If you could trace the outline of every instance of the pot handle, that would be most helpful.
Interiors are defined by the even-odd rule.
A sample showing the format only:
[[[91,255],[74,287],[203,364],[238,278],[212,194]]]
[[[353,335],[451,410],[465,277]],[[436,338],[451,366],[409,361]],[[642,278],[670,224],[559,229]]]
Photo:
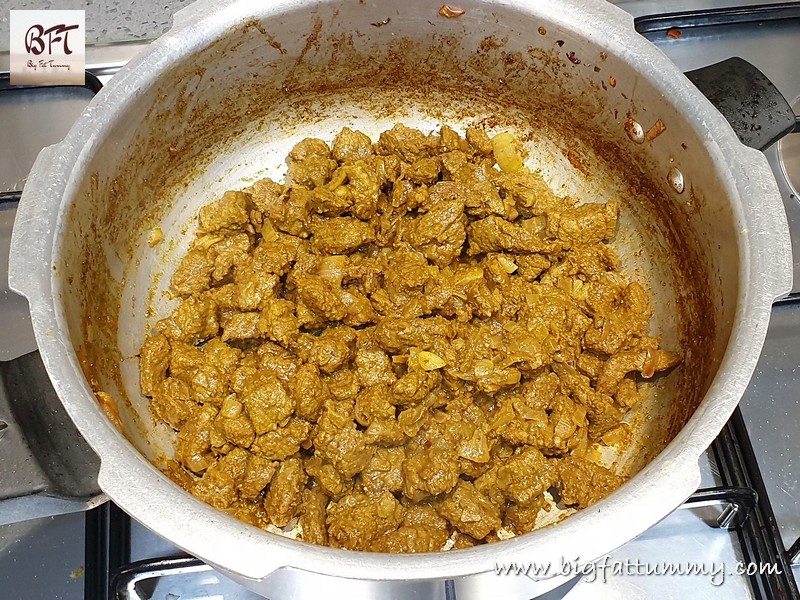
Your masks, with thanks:
[[[755,66],[739,57],[732,58],[686,73],[687,77],[727,120],[742,143],[747,146],[739,154],[739,172],[748,174],[741,185],[740,193],[745,197],[760,198],[759,202],[748,210],[746,217],[747,227],[740,233],[751,238],[763,237],[768,240],[762,244],[752,244],[750,248],[769,248],[769,252],[753,252],[751,260],[751,272],[759,289],[770,289],[775,301],[791,292],[793,276],[793,260],[787,218],[782,199],[771,168],[763,151],[784,136],[800,130],[800,119],[774,84]]]
[[[760,151],[750,148],[742,148],[738,155],[739,160],[738,169],[740,173],[747,173],[739,187],[743,197],[759,198],[757,203],[747,203],[745,207],[745,228],[740,231],[740,235],[748,237],[750,241],[751,256],[749,270],[751,274],[752,289],[769,290],[774,301],[787,296],[793,288],[794,263],[790,231],[782,197],[773,172],[765,155]]]
[[[755,66],[739,57],[733,57],[721,62],[687,72],[686,76],[720,112],[728,121],[741,141],[746,145],[762,151],[789,133],[800,131],[800,119],[794,113],[793,109],[772,82]]]
[[[98,457],[86,443],[69,417],[51,385],[38,352],[32,352],[12,360],[0,362],[0,452],[3,458],[0,462],[0,479],[3,493],[0,499],[0,525],[90,509],[108,500],[98,486],[96,477],[100,462]]]
[[[70,158],[70,150],[63,142],[45,148],[38,154],[30,173],[47,172],[49,177],[29,177],[19,202],[12,232],[9,254],[9,288],[26,297],[31,305],[32,320],[36,318],[35,299],[50,296],[53,241],[59,214],[60,200],[63,196],[70,170],[67,162]]]

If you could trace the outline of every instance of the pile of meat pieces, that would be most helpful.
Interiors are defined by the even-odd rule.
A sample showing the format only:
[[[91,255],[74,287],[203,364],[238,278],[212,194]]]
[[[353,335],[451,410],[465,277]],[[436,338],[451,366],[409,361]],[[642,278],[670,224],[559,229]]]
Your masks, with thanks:
[[[520,534],[533,530],[549,489],[565,507],[587,507],[616,489],[624,479],[590,460],[592,444],[624,434],[623,416],[639,400],[636,379],[673,367],[680,359],[646,334],[651,311],[644,289],[618,273],[619,259],[607,243],[616,234],[617,204],[581,204],[554,195],[539,175],[519,166],[496,165],[497,145],[481,129],[467,129],[466,139],[447,127],[430,136],[398,124],[373,144],[366,135],[344,128],[330,147],[319,139],[304,139],[289,153],[287,185],[265,179],[201,209],[198,235],[171,282],[180,303],[141,348],[141,387],[156,417],[179,433],[171,476],[199,499],[261,528],[301,525],[301,540],[344,548],[391,552],[436,552],[451,538],[457,548],[498,540],[498,531]]]

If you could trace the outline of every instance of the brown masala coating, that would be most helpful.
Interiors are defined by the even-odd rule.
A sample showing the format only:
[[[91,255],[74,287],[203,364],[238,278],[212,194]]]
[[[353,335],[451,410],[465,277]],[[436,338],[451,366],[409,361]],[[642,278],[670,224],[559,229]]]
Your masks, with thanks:
[[[343,548],[387,552],[439,551],[449,538],[460,548],[498,539],[498,529],[520,535],[532,530],[549,491],[566,507],[582,508],[600,500],[622,484],[625,478],[590,460],[589,446],[616,428],[639,397],[636,380],[673,367],[681,358],[646,333],[652,311],[644,288],[619,273],[619,259],[610,245],[617,227],[617,203],[582,203],[555,195],[538,174],[524,168],[518,142],[507,133],[490,138],[480,129],[468,129],[464,138],[446,126],[433,135],[397,125],[373,143],[365,134],[344,128],[330,145],[319,139],[301,140],[289,154],[287,184],[265,179],[201,208],[199,233],[171,281],[180,303],[146,340],[140,354],[141,392],[150,397],[152,414],[178,432],[173,478],[202,500],[258,527],[301,525],[300,540]]]

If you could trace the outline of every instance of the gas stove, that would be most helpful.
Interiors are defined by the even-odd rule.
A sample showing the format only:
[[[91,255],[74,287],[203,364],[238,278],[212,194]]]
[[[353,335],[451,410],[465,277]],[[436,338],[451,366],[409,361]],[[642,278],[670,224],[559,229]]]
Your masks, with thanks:
[[[25,301],[7,289],[6,274],[9,241],[20,189],[39,149],[62,138],[91,97],[129,59],[145,46],[140,42],[87,48],[88,82],[84,88],[10,89],[7,76],[0,75],[0,329],[0,548],[0,588],[3,599],[169,599],[222,598],[226,600],[258,598],[130,519],[104,497],[91,474],[95,458],[72,426],[50,386],[36,349]],[[646,533],[606,557],[546,597],[580,600],[598,597],[623,600],[650,597],[708,599],[782,598],[800,600],[798,589],[800,544],[800,402],[800,262],[795,259],[795,290],[774,306],[767,340],[756,372],[737,412],[702,459],[702,486],[681,508]],[[800,47],[800,2],[743,6],[716,0],[619,0],[615,2],[636,17],[637,30],[660,47],[684,72],[736,55],[761,68],[800,114],[800,83],[794,61]],[[765,152],[779,183],[790,225],[795,258],[800,256],[800,135],[790,135]],[[457,598],[453,586],[444,585],[442,598]],[[575,565],[552,565],[567,573]],[[0,56],[0,71],[7,65],[8,56]]]

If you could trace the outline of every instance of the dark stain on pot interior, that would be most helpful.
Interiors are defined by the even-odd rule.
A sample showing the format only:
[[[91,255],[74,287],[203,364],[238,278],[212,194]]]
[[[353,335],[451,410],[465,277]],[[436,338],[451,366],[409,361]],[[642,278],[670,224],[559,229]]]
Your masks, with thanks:
[[[250,29],[255,29],[259,31],[262,35],[266,36],[268,35],[267,31],[258,19],[251,19],[246,21],[243,28],[243,33],[247,34]]]
[[[473,115],[472,122],[488,128],[517,130],[529,139],[570,140],[566,158],[578,172],[591,175],[592,185],[603,191],[612,177],[625,183],[618,199],[653,244],[647,248],[661,264],[660,274],[674,290],[679,337],[684,348],[686,366],[669,377],[673,401],[667,419],[643,444],[637,466],[656,455],[684,425],[706,391],[714,365],[709,361],[716,325],[706,269],[689,225],[689,215],[673,208],[662,188],[662,179],[647,171],[640,155],[591,120],[609,111],[601,91],[594,95],[567,93],[576,71],[558,51],[529,46],[524,53],[509,49],[509,42],[489,35],[464,61],[452,50],[464,42],[459,35],[431,35],[424,46],[401,35],[365,50],[367,42],[354,40],[354,30],[325,29],[317,12],[309,15],[305,44],[297,54],[281,47],[269,67],[268,76],[258,76],[267,66],[251,64],[253,48],[264,43],[264,28],[253,25],[237,29],[202,51],[192,65],[177,64],[160,80],[159,101],[141,115],[137,125],[119,126],[115,141],[126,146],[128,159],[117,165],[113,176],[95,179],[84,191],[91,201],[74,204],[69,220],[75,249],[71,271],[78,275],[76,302],[81,304],[82,323],[73,332],[87,378],[95,389],[109,392],[118,401],[127,402],[120,367],[124,360],[117,343],[120,314],[123,290],[132,273],[111,272],[110,263],[130,264],[140,253],[147,233],[161,223],[175,199],[183,200],[192,183],[222,157],[236,152],[237,141],[248,135],[293,135],[297,125],[318,122],[345,109],[403,122],[412,106],[440,123],[455,123]],[[210,73],[217,90],[227,75],[214,70],[216,56],[232,52],[241,54],[242,69],[253,77],[242,80],[220,100],[209,100]],[[96,332],[91,343],[84,336],[90,322]],[[153,424],[145,422],[137,424],[143,435]],[[171,269],[167,263],[156,275],[156,280]],[[156,301],[154,283],[145,290]],[[161,255],[171,257],[168,243]],[[612,88],[617,84],[614,77],[607,78]]]
[[[506,45],[508,41],[508,38],[506,38],[499,40],[493,35],[484,38],[480,43],[480,51],[486,53],[500,48]]]
[[[583,161],[578,153],[570,149],[566,149],[565,155],[573,167],[585,175],[589,175],[588,169],[586,165]]]

